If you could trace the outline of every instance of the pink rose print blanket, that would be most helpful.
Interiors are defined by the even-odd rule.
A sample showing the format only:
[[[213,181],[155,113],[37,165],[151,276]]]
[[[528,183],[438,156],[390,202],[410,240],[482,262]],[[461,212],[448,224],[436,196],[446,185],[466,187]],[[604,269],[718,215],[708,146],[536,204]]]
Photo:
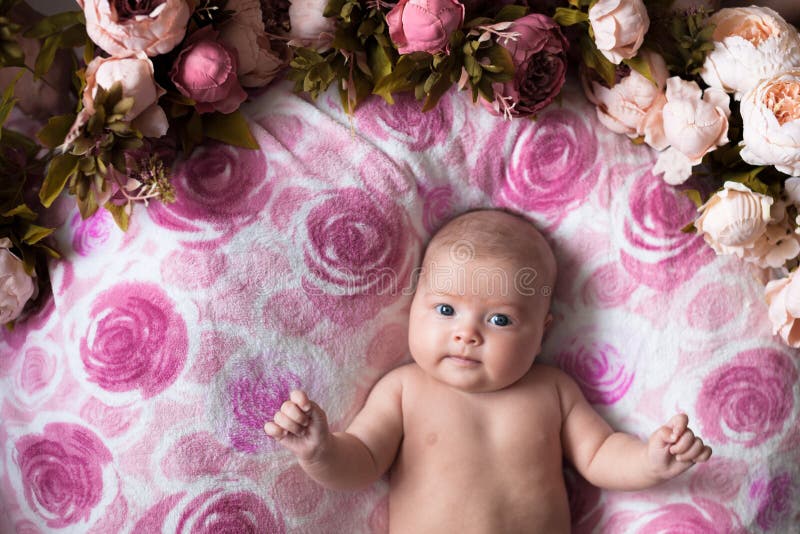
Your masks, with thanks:
[[[1,335],[0,360],[0,532],[171,533],[381,533],[387,531],[387,482],[356,492],[325,491],[308,480],[287,453],[269,441],[261,429],[293,388],[303,386],[327,411],[335,430],[346,426],[379,376],[408,358],[406,339],[409,284],[426,240],[442,221],[472,206],[506,206],[529,214],[553,242],[560,268],[553,309],[556,318],[541,358],[577,379],[589,401],[617,428],[645,436],[680,409],[715,450],[713,460],[658,488],[634,494],[596,490],[566,470],[575,532],[789,532],[800,521],[800,358],[772,337],[759,285],[734,258],[718,257],[698,237],[680,230],[693,217],[693,203],[652,174],[654,154],[604,129],[575,87],[533,121],[504,122],[473,106],[463,94],[450,95],[431,113],[421,114],[417,102],[402,97],[393,108],[374,98],[349,119],[329,93],[313,105],[278,85],[245,108],[262,150],[256,152],[209,143],[199,149],[176,172],[177,203],[137,210],[129,231],[123,235],[104,211],[84,222],[73,212],[58,237],[64,260],[53,265],[54,297],[45,311]]]

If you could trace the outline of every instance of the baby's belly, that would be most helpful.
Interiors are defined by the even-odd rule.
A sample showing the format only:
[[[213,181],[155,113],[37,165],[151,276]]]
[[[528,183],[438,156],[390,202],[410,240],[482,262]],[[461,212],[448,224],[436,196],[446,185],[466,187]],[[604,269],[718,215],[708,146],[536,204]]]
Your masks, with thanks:
[[[546,455],[533,462],[495,462],[478,457],[469,458],[460,453],[412,461],[402,450],[391,475],[390,510],[390,530],[391,534],[456,532],[460,534],[481,533],[569,533],[570,521],[567,497],[561,467],[561,455]]]

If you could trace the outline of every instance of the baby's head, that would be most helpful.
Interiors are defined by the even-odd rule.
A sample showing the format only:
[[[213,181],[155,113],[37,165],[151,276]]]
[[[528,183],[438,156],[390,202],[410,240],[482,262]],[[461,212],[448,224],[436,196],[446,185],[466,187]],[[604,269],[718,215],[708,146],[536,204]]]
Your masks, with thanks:
[[[473,392],[495,391],[509,386],[524,376],[541,350],[542,337],[550,320],[549,307],[556,274],[555,258],[545,239],[530,222],[519,216],[500,210],[475,210],[456,217],[435,234],[427,247],[410,313],[409,340],[411,355],[421,368],[436,379],[463,390]]]

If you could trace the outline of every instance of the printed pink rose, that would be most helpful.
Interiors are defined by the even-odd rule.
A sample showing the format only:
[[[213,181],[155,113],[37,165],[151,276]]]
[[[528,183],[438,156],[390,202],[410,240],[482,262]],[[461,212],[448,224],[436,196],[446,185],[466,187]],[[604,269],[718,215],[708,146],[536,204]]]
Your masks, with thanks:
[[[642,0],[598,0],[589,10],[589,21],[594,34],[595,43],[599,51],[610,61],[615,64],[621,63],[623,59],[629,59],[635,57],[649,28],[650,20],[645,6]]]
[[[90,381],[111,392],[123,392],[139,390],[144,398],[152,397],[170,386],[176,379],[186,361],[188,349],[188,335],[186,325],[170,298],[157,285],[144,283],[121,283],[102,293],[93,302],[90,313],[88,330],[80,343],[80,352],[84,367]]]
[[[45,426],[42,435],[28,434],[18,439],[14,447],[14,463],[18,466],[27,503],[36,514],[44,519],[49,528],[64,528],[89,519],[93,509],[99,504],[104,491],[103,482],[103,468],[112,461],[111,453],[97,436],[88,429],[78,425],[66,423],[50,423]]]
[[[199,113],[207,113],[217,111],[227,114],[236,111],[247,97],[238,80],[239,66],[237,51],[219,41],[217,32],[209,26],[194,33],[187,41],[176,59],[170,72],[171,79],[181,94],[197,102],[195,106]]]
[[[618,532],[647,534],[652,533],[709,534],[729,534],[733,532],[742,532],[738,517],[718,502],[698,497],[691,503],[678,503],[668,504],[643,512],[625,510],[615,513],[598,529],[603,532]]]
[[[494,83],[495,101],[485,106],[493,113],[507,117],[533,115],[551,103],[560,92],[565,81],[568,43],[559,26],[553,19],[544,15],[534,13],[515,20],[508,31],[521,34],[516,40],[504,39],[498,41],[511,52],[516,72],[513,80],[502,84]]]
[[[89,256],[92,252],[102,248],[109,241],[112,232],[117,232],[114,228],[115,224],[111,215],[107,210],[102,209],[97,211],[95,214],[87,219],[83,219],[77,212],[70,223],[73,229],[72,244],[73,249],[79,256]]]
[[[795,498],[796,488],[790,473],[783,473],[769,480],[759,479],[752,484],[749,491],[749,497],[758,502],[758,510],[755,522],[765,531],[785,531],[786,523],[796,502]]]
[[[718,443],[737,443],[749,448],[760,445],[781,431],[793,409],[794,402],[793,389],[797,386],[798,374],[791,360],[784,353],[769,349],[757,349],[740,352],[731,362],[716,369],[704,380],[696,403],[703,436]]]
[[[616,348],[609,343],[601,342],[581,343],[576,339],[571,343],[569,348],[556,356],[556,361],[559,367],[575,379],[589,403],[609,405],[615,403],[626,394],[634,379],[634,372],[626,369],[625,360]]]
[[[260,0],[228,0],[224,9],[234,12],[231,18],[225,22],[220,31],[220,38],[223,43],[237,52],[238,66],[237,76],[242,86],[247,87],[263,87],[273,80],[285,63],[278,53],[272,47],[269,37],[265,34],[262,19],[262,9]]]
[[[495,202],[503,206],[513,207],[524,210],[536,218],[551,223],[558,222],[584,201],[597,182],[597,173],[594,169],[598,151],[596,137],[578,115],[564,108],[548,113],[535,122],[528,123],[520,132],[511,154],[511,159],[506,168],[506,178],[497,192]]]
[[[26,273],[21,259],[10,252],[12,245],[11,240],[3,237],[0,241],[0,325],[14,320],[19,317],[26,303],[33,297],[37,290],[36,285],[32,277]]]
[[[463,5],[455,0],[400,0],[386,15],[391,39],[401,54],[406,54],[418,51],[427,52],[433,54],[444,51],[448,51],[450,35],[463,24],[465,10]]]
[[[151,57],[169,52],[183,39],[191,12],[191,8],[186,0],[153,0],[132,2],[128,0],[82,0],[82,6],[86,20],[86,27],[89,37],[101,48],[113,56],[123,57],[138,52],[142,52]]]
[[[773,327],[773,334],[779,335],[786,344],[794,348],[800,347],[800,306],[800,276],[793,272],[787,277],[770,281],[765,288],[765,299],[769,308],[768,315]]]

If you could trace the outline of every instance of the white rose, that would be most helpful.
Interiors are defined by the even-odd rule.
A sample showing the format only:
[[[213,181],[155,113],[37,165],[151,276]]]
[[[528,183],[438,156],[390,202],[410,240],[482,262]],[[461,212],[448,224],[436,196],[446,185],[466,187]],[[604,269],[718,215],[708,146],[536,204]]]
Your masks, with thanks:
[[[712,87],[717,87],[733,94],[738,101],[750,89],[761,80],[800,65],[800,35],[796,29],[785,21],[778,13],[767,7],[752,6],[748,7],[722,9],[711,16],[709,22],[716,25],[713,36],[714,49],[707,55],[700,74],[705,82]]]
[[[743,148],[740,154],[743,160],[754,165],[774,165],[779,171],[792,176],[800,176],[800,69],[789,72],[785,72],[763,80],[743,97],[740,109],[743,122]]]
[[[629,59],[635,57],[649,28],[650,21],[646,8],[641,0],[598,0],[589,10],[589,19],[594,35],[594,41],[599,51],[610,61],[615,64],[621,63],[623,59]]]
[[[743,248],[751,248],[762,235],[771,219],[772,198],[752,191],[743,184],[729,181],[724,183],[724,189],[718,192],[699,208],[700,215],[694,223],[697,230],[717,254],[735,254]]]
[[[22,261],[10,252],[12,242],[7,238],[1,238],[0,243],[0,324],[4,324],[14,320],[20,315],[25,305],[34,294],[36,290],[36,286],[31,276],[26,273]]]

